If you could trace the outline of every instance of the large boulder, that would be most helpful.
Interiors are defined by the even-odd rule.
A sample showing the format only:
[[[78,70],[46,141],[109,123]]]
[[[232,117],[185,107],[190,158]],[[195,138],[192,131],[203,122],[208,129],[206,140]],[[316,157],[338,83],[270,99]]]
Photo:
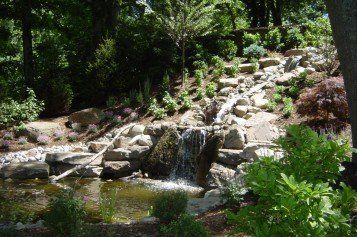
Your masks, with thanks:
[[[216,163],[214,163],[209,171],[207,179],[209,188],[215,188],[224,186],[235,178],[236,174],[236,171],[229,166],[226,166],[222,164]]]
[[[276,84],[278,85],[282,85],[286,86],[289,85],[289,80],[295,76],[294,74],[289,72],[290,73],[286,73],[284,74],[280,77],[276,79]]]
[[[129,134],[130,137],[134,137],[138,135],[142,135],[144,133],[145,127],[146,126],[138,124],[136,125],[135,125],[130,129]]]
[[[61,130],[61,128],[60,124],[53,122],[31,122],[26,124],[25,125],[25,130],[22,135],[26,136],[30,139],[34,141],[36,141],[38,136],[41,135],[43,135],[52,136],[56,130]]]
[[[217,134],[207,139],[207,140],[199,155],[197,156],[196,161],[197,166],[196,169],[196,175],[195,180],[197,184],[203,187],[207,186],[207,177],[208,173],[211,168],[212,164],[218,159],[218,154],[219,150],[222,146],[224,141],[224,137],[223,134]]]
[[[124,148],[119,148],[109,151],[105,154],[104,159],[107,161],[122,161],[129,160],[127,161],[135,160],[139,160],[143,158],[148,154],[150,150],[150,146],[130,146],[132,147]]]
[[[235,125],[232,125],[226,134],[225,136],[224,147],[228,149],[242,149],[244,148],[245,140],[245,132],[243,128],[239,126]]]
[[[82,168],[75,171],[68,175],[68,177],[74,177],[91,178],[95,178],[100,177],[102,173],[103,167],[97,166],[89,165],[87,166]],[[62,164],[54,167],[51,166],[51,174],[54,175],[59,175],[71,169],[75,167],[72,165],[66,164]]]
[[[152,176],[168,176],[172,171],[174,163],[178,153],[179,148],[178,146],[180,138],[180,135],[175,127],[172,127],[167,129],[163,136],[162,136],[153,150],[148,157],[142,159],[142,167],[143,171],[147,172]]]
[[[224,164],[234,166],[236,166],[246,161],[242,155],[243,151],[241,150],[222,149],[220,149],[218,155],[218,159],[217,161]]]
[[[109,145],[109,142],[96,142],[92,141],[94,142],[89,142],[88,147],[89,145],[89,150],[95,153],[99,153],[101,151],[107,146]],[[112,145],[110,145],[109,150],[111,150],[115,147]]]
[[[241,106],[239,105],[235,107],[234,110],[235,115],[241,118],[245,116],[247,114],[248,110],[248,106]]]
[[[223,88],[229,87],[233,87],[233,88],[237,87],[239,83],[237,78],[223,78],[225,79],[220,79],[218,83],[218,88],[219,90]]]
[[[244,63],[246,64],[241,64],[239,65],[239,69],[241,73],[254,73],[256,69],[256,65],[257,67],[256,63]]]
[[[153,125],[149,125],[145,127],[144,134],[147,135],[154,136],[158,137],[163,135],[164,134],[164,130],[162,128],[161,124],[151,124]]]
[[[247,121],[247,126],[249,127],[266,122],[275,122],[278,117],[278,116],[272,113],[264,112],[259,112],[257,113],[252,115]]]
[[[279,130],[276,126],[272,125],[268,122],[264,122],[262,123],[254,124],[253,126],[247,129],[247,142],[255,142],[260,141],[269,142],[273,141],[279,137]]]
[[[96,124],[100,123],[105,116],[104,117],[104,113],[102,110],[95,108],[89,108],[83,110],[72,113],[68,118],[69,122],[74,123],[78,123],[85,126],[92,124]]]
[[[108,162],[104,162],[103,172],[102,173],[102,177],[107,178],[121,178],[129,176],[140,169],[140,161],[106,161]]]
[[[86,163],[91,159],[94,154],[92,153],[85,153],[65,152],[60,152],[56,153],[47,153],[46,156],[45,161],[50,164],[61,164],[78,165],[82,165]],[[90,165],[101,165],[102,163],[103,155],[102,155],[97,158],[97,159],[93,161]]]
[[[18,163],[10,163],[10,164],[3,167],[2,166],[1,173],[3,178],[5,179],[9,178],[14,179],[36,179],[34,178],[44,179],[49,177],[49,165],[45,163],[41,162],[33,161],[34,162]]]
[[[261,144],[253,143],[249,143],[244,149],[241,155],[241,156],[249,162],[252,162],[257,160],[261,157],[268,157],[273,156],[275,155],[273,150],[270,149],[268,145],[265,146]]]
[[[302,56],[306,55],[307,51],[304,49],[289,49],[291,50],[287,50],[284,55],[285,57],[296,56]]]
[[[259,60],[259,62],[260,66],[264,68],[272,66],[276,66],[280,64],[280,59],[278,58],[263,58]]]

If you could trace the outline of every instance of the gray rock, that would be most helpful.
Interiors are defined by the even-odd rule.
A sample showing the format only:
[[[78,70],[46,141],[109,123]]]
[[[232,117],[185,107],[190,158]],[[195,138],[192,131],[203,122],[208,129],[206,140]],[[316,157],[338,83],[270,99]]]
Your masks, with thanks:
[[[219,150],[218,158],[218,162],[222,163],[227,165],[236,166],[246,161],[241,155],[243,151],[241,150],[222,149]]]
[[[265,68],[267,67],[276,66],[280,64],[280,59],[278,58],[264,58],[259,60],[259,65],[260,63],[261,67]]]
[[[239,106],[239,105],[235,107],[234,110],[235,115],[237,115],[239,117],[243,117],[248,111],[248,107],[246,106]]]
[[[224,147],[230,149],[240,149],[244,148],[245,140],[245,133],[242,127],[236,126],[238,125],[232,125],[226,134],[225,137]]]
[[[238,84],[238,79],[236,78],[229,78],[225,79],[220,79],[218,83],[218,88],[219,90],[223,88],[229,87],[233,87],[233,88],[237,87],[239,83]]]
[[[279,130],[276,126],[272,125],[268,122],[262,122],[264,123],[255,124],[251,127],[247,129],[247,142],[267,141],[270,142],[276,140],[279,136]]]
[[[107,142],[89,142],[89,148],[92,152],[97,153],[98,153],[102,150],[108,145],[110,144]],[[114,148],[113,144],[108,150],[110,150]]]
[[[136,125],[135,125],[130,129],[129,134],[130,137],[134,137],[138,135],[140,135],[144,133],[145,127],[146,126],[138,124]]]
[[[145,135],[149,135],[158,137],[163,135],[164,134],[164,130],[162,128],[161,124],[151,124],[153,125],[149,125],[145,127],[144,133]]]
[[[105,154],[104,159],[107,161],[121,161],[130,160],[128,161],[135,160],[139,160],[146,156],[149,152],[150,151],[150,147],[146,146],[135,146],[137,145],[126,148],[119,148],[109,151]]]
[[[35,162],[17,163],[12,163],[8,165],[2,167],[1,172],[3,178],[5,179],[9,178],[14,179],[33,179],[37,178],[44,179],[49,177],[49,165],[45,163],[41,162],[33,161]]]
[[[238,99],[236,104],[239,105],[250,105],[250,101],[249,98],[241,98],[239,99]]]
[[[102,174],[102,177],[107,178],[121,178],[129,176],[133,174],[133,172],[138,171],[140,168],[140,161],[135,160],[135,161],[128,162],[130,161],[110,161],[104,162],[104,166]]]
[[[95,108],[89,108],[83,110],[72,113],[68,118],[69,122],[74,123],[78,123],[85,126],[92,124],[96,124],[100,123],[105,116],[102,110]]]
[[[302,56],[306,54],[308,52],[304,49],[289,49],[291,50],[287,50],[284,55],[285,57],[296,56]]]
[[[121,136],[119,138],[114,141],[114,148],[119,148],[128,147],[130,143],[131,139],[132,138]]]
[[[276,79],[276,84],[278,85],[282,85],[286,86],[289,85],[289,80],[295,76],[293,73],[286,73],[284,74],[280,77]]]
[[[249,127],[266,122],[273,122],[279,117],[276,115],[271,113],[265,112],[258,112],[258,113],[251,115],[253,116],[249,118],[247,122],[247,126]]]
[[[210,170],[209,169],[208,180],[209,187],[215,187],[213,188],[221,187],[227,184],[227,183],[235,178],[236,171],[227,166],[221,165],[223,164],[214,163]]]
[[[253,75],[254,80],[258,80],[261,79],[264,74],[264,72],[258,71],[259,72],[255,72]]]
[[[92,156],[96,154],[90,153],[85,153],[65,152],[60,152],[56,153],[47,153],[46,156],[45,161],[51,165],[52,167],[52,164],[62,164],[77,165],[81,165],[87,163],[92,157]],[[103,156],[101,155],[95,160],[91,163],[89,164],[94,166],[98,165],[101,165],[102,163]]]
[[[241,73],[254,73],[256,68],[256,64],[254,63],[248,63],[244,64],[240,64],[239,67]]]
[[[258,160],[260,157],[269,156],[274,156],[274,151],[270,149],[266,146],[259,144],[249,143],[251,144],[247,144],[247,145],[244,149],[242,154],[241,154],[243,158],[250,162]]]
[[[53,122],[32,122],[25,124],[25,129],[24,134],[20,134],[26,136],[33,141],[37,141],[37,137],[40,135],[46,135],[50,137],[53,135],[54,131],[59,130],[61,130],[61,126],[57,123]]]
[[[75,171],[71,173],[68,177],[74,177],[93,178],[100,177],[100,176],[102,172],[103,168],[99,166],[89,165],[87,166],[82,168]],[[74,168],[77,165],[65,164],[51,164],[50,170],[51,175],[59,175],[69,170]]]

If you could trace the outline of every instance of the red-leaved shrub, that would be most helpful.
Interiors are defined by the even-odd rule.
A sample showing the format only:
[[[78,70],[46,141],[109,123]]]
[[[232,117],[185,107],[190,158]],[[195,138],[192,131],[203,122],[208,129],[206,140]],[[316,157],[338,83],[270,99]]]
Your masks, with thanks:
[[[348,119],[348,105],[342,77],[332,77],[324,80],[316,85],[312,88],[307,90],[300,95],[296,105],[297,111],[300,115],[307,116],[315,120],[323,120],[327,122],[331,119],[335,118],[342,122],[346,122]]]

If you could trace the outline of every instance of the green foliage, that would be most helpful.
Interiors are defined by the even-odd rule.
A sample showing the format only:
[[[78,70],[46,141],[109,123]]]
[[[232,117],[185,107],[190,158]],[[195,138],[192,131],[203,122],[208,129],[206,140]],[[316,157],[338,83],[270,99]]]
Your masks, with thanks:
[[[200,222],[195,220],[194,217],[190,216],[191,215],[184,214],[179,217],[178,220],[172,222],[166,226],[163,226],[161,229],[162,233],[166,236],[173,237],[206,237],[210,236],[209,232],[206,229],[204,225]]]
[[[270,31],[265,35],[264,46],[270,50],[278,50],[280,49],[282,45],[281,40],[282,40],[282,36],[278,28],[274,28],[276,29]]]
[[[269,112],[273,112],[276,108],[277,107],[277,103],[274,101],[269,101],[267,105],[267,109]]]
[[[274,93],[273,96],[273,100],[278,103],[281,102],[282,102],[283,98],[281,94]]]
[[[209,98],[213,98],[215,94],[215,92],[217,89],[216,84],[213,82],[209,82],[206,86],[206,94]]]
[[[179,98],[182,104],[182,109],[186,110],[191,108],[192,106],[192,102],[189,96],[189,94],[187,90],[184,90],[181,94]]]
[[[202,84],[204,77],[204,72],[202,70],[198,69],[196,69],[194,73],[194,78],[195,76],[197,86],[202,86]]]
[[[143,97],[144,101],[149,101],[151,97],[151,82],[148,78],[147,80],[145,80],[143,88]]]
[[[237,52],[237,47],[234,41],[230,40],[219,40],[218,43],[218,52],[219,56],[226,59],[227,60],[231,60],[236,56]]]
[[[309,87],[314,84],[314,82],[310,80],[307,79],[307,72],[303,72],[298,75],[299,76],[294,77],[289,80],[289,87],[287,93],[288,96],[293,98],[296,99],[300,94],[303,88]]]
[[[288,97],[287,97],[283,99],[283,103],[284,105],[283,109],[283,113],[285,117],[289,117],[292,113],[294,109],[294,106],[292,98]]]
[[[36,213],[32,210],[28,208],[27,209],[25,205],[21,205],[11,200],[7,200],[1,199],[0,202],[0,221],[3,222],[8,222],[10,221],[15,223],[19,222],[26,223],[34,221],[36,216]]]
[[[300,31],[300,29],[298,28],[293,28],[289,30],[288,29],[285,39],[285,48],[289,49],[296,48],[297,48],[303,45],[304,43],[304,37]]]
[[[231,206],[238,206],[241,202],[243,200],[243,196],[245,192],[245,190],[242,186],[242,184],[240,184],[237,182],[229,182],[224,189],[222,196],[223,199],[226,200],[227,204]]]
[[[156,119],[161,119],[165,117],[166,115],[166,110],[162,108],[160,108],[157,102],[156,98],[152,98],[149,103],[148,112],[153,115]]]
[[[104,222],[109,223],[113,222],[114,221],[114,217],[116,210],[116,206],[117,190],[112,190],[107,193],[101,193],[99,199],[99,211],[100,215],[104,221]]]
[[[254,44],[243,49],[243,55],[248,58],[249,61],[259,60],[262,57],[266,55],[266,50],[261,46]]]
[[[276,86],[275,88],[275,92],[282,95],[285,91],[286,88],[283,86]]]
[[[165,73],[163,77],[160,89],[161,89],[161,92],[164,96],[165,92],[170,90],[170,78],[168,73]]]
[[[239,72],[239,68],[240,62],[239,58],[234,58],[233,61],[233,65],[231,67],[227,67],[226,70],[226,74],[233,77],[237,76]]]
[[[203,72],[204,76],[207,76],[208,72],[208,68],[209,70],[207,63],[205,61],[199,60],[198,61],[194,61],[193,64],[193,65],[196,71],[197,70],[201,70]]]
[[[258,33],[254,34],[248,33],[244,33],[243,38],[243,47],[248,47],[252,45],[259,45],[261,40],[260,34]]]
[[[109,96],[106,102],[107,107],[110,108],[114,107],[117,103],[117,101],[116,97],[112,96]]]
[[[166,110],[163,108],[158,108],[154,110],[153,114],[156,119],[161,119],[165,117],[166,115]]]
[[[215,69],[224,69],[224,60],[218,56],[213,56],[211,59],[211,63]]]
[[[176,110],[178,105],[177,104],[176,100],[170,96],[171,95],[167,92],[166,92],[163,98],[163,100],[164,108],[169,112],[175,112]]]
[[[72,192],[63,193],[63,194],[57,198],[51,201],[49,205],[49,211],[45,215],[45,224],[51,231],[54,236],[78,236],[82,231],[84,219],[86,215],[84,208],[84,202],[74,197]]]
[[[152,213],[153,216],[158,218],[162,223],[168,223],[172,221],[176,220],[180,217],[179,216],[185,213],[188,200],[188,197],[186,193],[182,191],[171,191],[167,192],[164,192],[157,196],[154,202]]]
[[[326,17],[320,17],[313,21],[309,21],[305,24],[306,26],[306,30],[304,33],[304,39],[306,43],[306,45],[311,46],[319,47],[324,45],[325,44],[329,44],[333,41],[332,36],[332,31],[330,23],[328,18]]]
[[[0,119],[0,126],[8,126],[16,124],[27,121],[32,121],[38,118],[39,114],[43,111],[44,107],[44,103],[38,100],[33,90],[28,89],[28,97],[24,101],[20,102],[10,99],[8,99],[0,103],[0,112],[1,110]]]
[[[203,98],[204,93],[202,88],[197,88],[197,94],[196,98],[200,100]]]
[[[25,237],[24,233],[21,231],[16,230],[15,227],[6,227],[8,228],[4,228],[0,229],[0,236],[3,237]]]
[[[237,230],[256,236],[349,236],[356,232],[351,227],[349,221],[349,215],[352,209],[356,207],[356,192],[342,184],[341,190],[334,190],[328,185],[340,175],[341,162],[348,160],[349,144],[338,141],[329,140],[324,136],[320,136],[308,127],[296,125],[292,125],[287,128],[287,136],[278,139],[277,146],[283,150],[284,158],[276,159],[272,157],[264,157],[248,166],[245,178],[245,183],[259,199],[256,205],[243,207],[237,214],[229,213],[228,218],[233,222],[239,224]]]

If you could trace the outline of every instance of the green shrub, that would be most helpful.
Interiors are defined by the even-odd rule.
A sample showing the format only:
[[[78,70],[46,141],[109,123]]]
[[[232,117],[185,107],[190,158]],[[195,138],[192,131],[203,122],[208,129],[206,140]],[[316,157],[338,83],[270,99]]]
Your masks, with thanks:
[[[151,98],[149,101],[148,112],[153,115],[154,112],[159,106],[156,98]]]
[[[63,194],[57,198],[51,201],[49,205],[49,211],[45,215],[45,224],[51,231],[54,236],[78,236],[83,230],[83,225],[86,214],[84,207],[84,202],[74,197],[72,192],[63,193]]]
[[[178,105],[177,104],[176,100],[170,96],[171,95],[167,92],[166,92],[163,98],[163,102],[165,109],[169,112],[175,112],[177,108]]]
[[[181,216],[180,216],[177,221],[173,221],[168,225],[161,228],[162,233],[166,236],[173,237],[206,237],[210,236],[209,232],[206,229],[204,225],[200,222],[195,220],[194,217],[193,217],[189,215],[185,214]]]
[[[254,34],[248,33],[244,33],[243,38],[243,47],[249,47],[249,46],[254,44],[255,45],[259,45],[261,40],[260,34],[258,33]]]
[[[117,190],[111,190],[107,193],[101,193],[99,199],[99,211],[100,215],[104,221],[104,222],[109,223],[111,223],[114,219],[115,212],[116,210],[116,206]]]
[[[197,86],[202,86],[202,83],[205,76],[204,77],[204,72],[201,70],[197,69],[196,71],[195,69],[194,76],[195,77]]]
[[[286,38],[285,47],[288,49],[297,48],[303,45],[304,43],[304,37],[300,31],[300,29],[298,28],[293,28],[289,30],[288,29]]]
[[[283,98],[281,94],[274,93],[273,96],[273,100],[278,103],[282,101]]]
[[[44,98],[43,98],[45,102],[45,108],[44,113],[51,115],[57,115],[69,112],[71,107],[74,95],[71,85],[67,83],[63,80],[51,80],[51,81],[49,85],[49,90]]]
[[[168,192],[164,192],[157,196],[154,202],[152,213],[153,216],[158,218],[162,223],[168,223],[172,221],[177,220],[180,215],[184,213],[185,213],[188,200],[188,197],[186,193],[182,191],[172,191]]]
[[[282,36],[278,28],[275,29],[270,31],[265,35],[264,46],[270,50],[275,50],[280,49],[282,45],[281,40]]]
[[[215,94],[215,92],[217,89],[216,84],[213,82],[209,82],[206,86],[206,94],[209,98],[213,98]]]
[[[285,91],[286,88],[283,86],[276,86],[275,88],[275,92],[282,95]]]
[[[283,109],[283,113],[285,117],[289,117],[292,113],[294,109],[294,107],[292,99],[293,98],[287,97],[283,99],[284,106]]]
[[[278,104],[274,101],[269,101],[267,105],[267,111],[272,112],[276,109],[277,105]]]
[[[24,233],[21,231],[16,230],[16,228],[14,227],[8,227],[6,228],[1,228],[0,231],[0,236],[3,237],[25,237]]]
[[[144,101],[148,101],[151,97],[151,82],[148,78],[147,80],[145,80],[143,88],[143,95]]]
[[[243,55],[250,61],[258,60],[262,57],[266,55],[266,50],[261,46],[254,44],[248,47],[243,49]]]
[[[153,113],[154,117],[157,119],[161,119],[165,117],[166,115],[166,110],[163,108],[156,108]]]
[[[201,88],[197,88],[197,94],[196,98],[200,100],[203,98],[203,89]]]
[[[306,30],[304,33],[304,39],[306,43],[307,46],[311,46],[318,47],[322,46],[325,44],[331,44],[333,40],[332,37],[332,31],[330,23],[328,18],[326,17],[320,17],[313,21],[309,21],[305,24],[306,28]]]
[[[243,196],[245,192],[245,189],[244,189],[242,184],[240,184],[237,182],[229,182],[224,189],[222,196],[223,199],[226,200],[227,204],[231,206],[238,206],[243,200]]]
[[[227,67],[226,70],[226,74],[233,77],[237,76],[239,72],[239,68],[240,62],[239,58],[234,58],[233,61],[233,65],[231,67]]]
[[[226,59],[227,60],[231,60],[236,56],[237,52],[237,47],[234,41],[230,40],[219,40],[218,43],[218,52],[219,56]]]
[[[135,97],[137,104],[142,105],[144,101],[144,97],[142,92],[140,90],[138,93],[137,91],[136,98]]]
[[[356,233],[349,223],[349,214],[356,206],[356,192],[342,184],[340,189],[334,190],[328,185],[340,175],[341,162],[349,160],[348,153],[350,149],[349,144],[331,140],[324,136],[320,136],[308,127],[296,125],[292,125],[287,128],[287,137],[279,138],[277,142],[278,148],[282,149],[284,157],[278,160],[273,157],[264,157],[249,165],[246,170],[245,182],[247,186],[258,198],[258,204],[241,208],[237,214],[229,213],[227,218],[231,221],[240,225],[236,229],[255,236],[351,236]]]
[[[199,60],[198,61],[194,61],[193,64],[195,70],[201,70],[203,72],[204,76],[207,76],[208,72],[208,68],[209,70],[207,63],[205,61]]]
[[[162,82],[160,86],[160,90],[162,95],[166,94],[164,93],[170,90],[170,77],[168,73],[165,73],[163,77]]]
[[[117,99],[113,96],[109,96],[106,102],[107,107],[111,108],[115,106],[117,103]]]
[[[13,125],[21,122],[28,121],[32,121],[38,118],[39,114],[44,110],[44,103],[38,100],[33,90],[28,89],[28,97],[24,101],[20,102],[10,99],[8,99],[0,103],[0,112],[1,110],[0,118],[0,127]]]
[[[224,60],[218,56],[213,56],[211,60],[211,63],[215,69],[224,69]]]
[[[184,90],[181,94],[179,98],[182,104],[182,109],[186,110],[191,108],[192,106],[192,102],[189,96],[189,94],[187,90]]]
[[[309,87],[314,83],[307,79],[307,74],[306,72],[302,72],[297,76],[292,78],[288,81],[289,85],[288,92],[287,90],[287,95],[295,99],[299,96],[302,90],[303,89],[309,86]]]

